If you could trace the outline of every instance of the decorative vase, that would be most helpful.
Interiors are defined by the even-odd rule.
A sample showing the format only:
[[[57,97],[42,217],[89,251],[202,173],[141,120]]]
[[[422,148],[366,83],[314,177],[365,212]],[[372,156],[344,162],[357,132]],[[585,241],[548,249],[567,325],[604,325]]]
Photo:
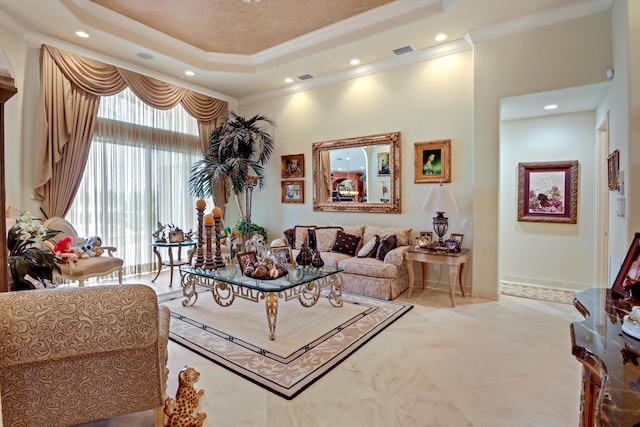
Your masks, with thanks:
[[[323,267],[324,266],[324,262],[322,258],[321,257],[320,252],[316,250],[313,255],[311,263],[311,266],[317,269],[319,269]]]
[[[299,253],[296,258],[296,260],[297,264],[303,267],[305,267],[311,264],[313,258],[313,254],[311,250],[305,241],[302,245]]]

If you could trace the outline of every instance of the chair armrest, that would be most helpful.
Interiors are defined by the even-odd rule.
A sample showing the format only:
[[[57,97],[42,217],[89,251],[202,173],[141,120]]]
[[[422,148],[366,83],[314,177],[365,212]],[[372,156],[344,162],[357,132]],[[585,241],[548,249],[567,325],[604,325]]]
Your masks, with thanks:
[[[401,246],[395,248],[387,253],[384,259],[384,264],[392,264],[397,266],[401,266],[405,261],[405,254],[409,247],[409,246],[405,245]]]
[[[107,251],[108,255],[109,256],[113,257],[113,252],[117,251],[117,248],[113,246],[100,246],[100,247],[103,251]]]

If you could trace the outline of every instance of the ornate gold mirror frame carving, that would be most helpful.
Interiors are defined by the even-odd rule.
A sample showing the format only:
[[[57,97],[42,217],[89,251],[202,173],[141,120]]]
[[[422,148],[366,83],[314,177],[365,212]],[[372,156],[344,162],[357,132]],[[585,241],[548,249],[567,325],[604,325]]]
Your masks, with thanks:
[[[319,142],[312,143],[313,195],[313,211],[376,213],[400,213],[400,132]],[[331,165],[332,152],[347,149],[361,149],[364,153],[365,162],[363,172],[357,170],[351,171],[339,172],[336,167]],[[350,187],[342,191],[341,181],[347,182]]]

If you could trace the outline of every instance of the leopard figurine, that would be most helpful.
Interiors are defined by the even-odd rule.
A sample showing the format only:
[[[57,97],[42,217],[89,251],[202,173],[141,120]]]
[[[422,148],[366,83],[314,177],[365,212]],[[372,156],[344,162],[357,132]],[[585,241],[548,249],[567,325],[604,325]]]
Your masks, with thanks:
[[[203,421],[207,415],[204,413],[194,413],[195,408],[198,406],[199,398],[204,394],[204,390],[195,390],[194,383],[198,381],[200,374],[194,369],[186,366],[179,372],[179,384],[175,399],[169,397],[165,400],[164,409],[164,427],[202,427]]]

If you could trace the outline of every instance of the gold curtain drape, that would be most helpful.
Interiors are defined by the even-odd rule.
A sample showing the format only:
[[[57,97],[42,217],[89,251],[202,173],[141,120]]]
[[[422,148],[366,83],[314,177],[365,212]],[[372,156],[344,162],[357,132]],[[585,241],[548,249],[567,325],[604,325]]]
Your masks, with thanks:
[[[202,148],[206,147],[210,133],[226,116],[229,103],[124,69],[63,51],[43,44],[40,55],[41,80],[40,103],[38,118],[37,139],[39,157],[35,193],[37,199],[42,200],[42,207],[49,216],[64,216],[68,211],[82,177],[94,131],[100,96],[114,95],[128,86],[143,101],[154,108],[163,109],[171,108],[180,103],[190,115],[198,120]]]

